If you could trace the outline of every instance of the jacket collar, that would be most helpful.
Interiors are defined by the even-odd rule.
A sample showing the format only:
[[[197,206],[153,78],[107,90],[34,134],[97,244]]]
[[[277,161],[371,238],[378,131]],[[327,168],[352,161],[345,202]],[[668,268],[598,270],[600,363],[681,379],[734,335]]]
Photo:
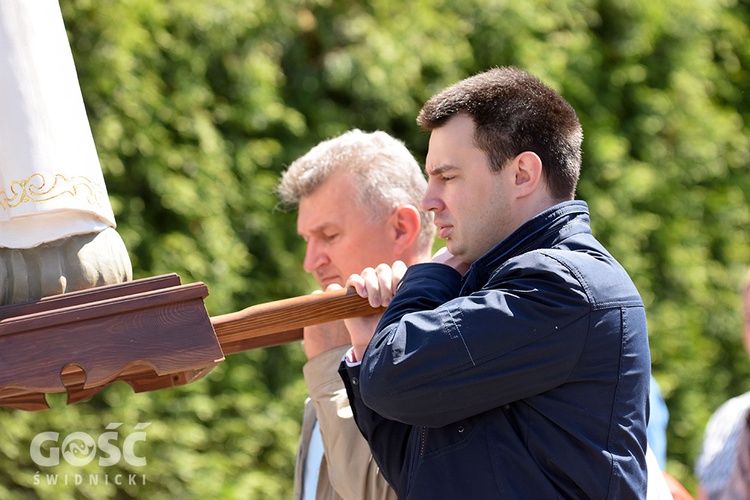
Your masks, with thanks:
[[[590,233],[590,221],[587,203],[581,200],[574,200],[561,203],[553,206],[537,215],[523,224],[506,238],[473,263],[464,277],[464,290],[477,290],[488,280],[490,275],[496,268],[509,259],[526,252],[540,248],[551,248],[560,241],[574,234],[583,232]]]

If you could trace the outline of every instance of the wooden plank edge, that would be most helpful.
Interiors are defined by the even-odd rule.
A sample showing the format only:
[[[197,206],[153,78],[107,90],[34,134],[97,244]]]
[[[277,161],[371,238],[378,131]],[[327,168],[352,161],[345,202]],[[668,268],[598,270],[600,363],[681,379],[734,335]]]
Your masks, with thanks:
[[[0,337],[43,328],[58,326],[85,320],[89,320],[163,306],[168,304],[206,298],[208,294],[207,286],[201,282],[193,283],[139,293],[122,297],[115,297],[89,303],[80,304],[47,311],[8,318],[0,321]]]
[[[167,288],[182,285],[181,280],[178,274],[172,273],[159,276],[138,279],[110,285],[105,285],[48,296],[35,300],[0,306],[0,321],[15,316],[23,316],[29,314],[67,307],[89,301],[92,296],[96,296],[101,300],[139,293],[160,288]]]

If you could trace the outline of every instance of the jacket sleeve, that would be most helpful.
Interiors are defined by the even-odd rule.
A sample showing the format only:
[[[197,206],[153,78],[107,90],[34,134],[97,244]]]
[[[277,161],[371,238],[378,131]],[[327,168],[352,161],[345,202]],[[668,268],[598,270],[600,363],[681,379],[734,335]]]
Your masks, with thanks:
[[[405,452],[410,434],[414,428],[410,425],[385,419],[365,405],[361,399],[359,389],[359,381],[360,365],[348,367],[343,360],[340,364],[339,372],[344,383],[354,418],[359,429],[369,444],[372,453],[376,461],[380,466],[383,475],[397,493],[399,498],[406,498],[406,490],[408,475]]]
[[[348,347],[343,347],[323,353],[307,362],[303,368],[304,376],[320,427],[327,463],[329,480],[334,490],[344,499],[353,499],[394,500],[398,497],[386,481],[373,457],[369,447],[352,418],[352,413],[343,383],[337,372],[339,364]]]
[[[470,294],[459,296],[461,278],[453,269],[441,264],[419,264],[409,268],[364,354],[360,370],[360,390],[363,403],[385,418],[415,425],[438,427],[554,388],[566,380],[580,355],[586,338],[590,308],[587,295],[574,275],[560,262],[540,254],[526,255],[523,260],[506,262],[483,287]]]

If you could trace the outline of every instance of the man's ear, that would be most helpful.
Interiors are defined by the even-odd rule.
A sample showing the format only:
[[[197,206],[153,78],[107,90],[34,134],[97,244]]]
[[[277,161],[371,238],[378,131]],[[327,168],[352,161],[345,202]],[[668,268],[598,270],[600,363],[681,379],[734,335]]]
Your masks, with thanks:
[[[418,235],[420,227],[420,214],[417,208],[409,204],[398,206],[391,215],[392,235],[395,245],[394,249],[397,254],[401,254],[412,245]]]
[[[542,179],[542,161],[536,153],[527,151],[518,155],[514,160],[515,170],[515,192],[518,198],[526,197],[534,192]]]

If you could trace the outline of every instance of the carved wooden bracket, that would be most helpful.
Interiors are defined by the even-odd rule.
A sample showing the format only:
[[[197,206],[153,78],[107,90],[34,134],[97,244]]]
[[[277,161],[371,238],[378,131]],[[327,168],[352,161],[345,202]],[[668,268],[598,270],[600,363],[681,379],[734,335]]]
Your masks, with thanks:
[[[48,409],[45,393],[66,392],[69,405],[87,399],[114,382],[123,381],[139,392],[183,385],[202,378],[224,359],[224,355],[301,340],[304,326],[377,312],[351,290],[341,290],[292,298],[253,306],[238,312],[209,318],[203,302],[209,291],[203,283],[182,284],[178,275],[171,274],[48,297],[36,301],[0,307],[0,406],[32,411]]]

